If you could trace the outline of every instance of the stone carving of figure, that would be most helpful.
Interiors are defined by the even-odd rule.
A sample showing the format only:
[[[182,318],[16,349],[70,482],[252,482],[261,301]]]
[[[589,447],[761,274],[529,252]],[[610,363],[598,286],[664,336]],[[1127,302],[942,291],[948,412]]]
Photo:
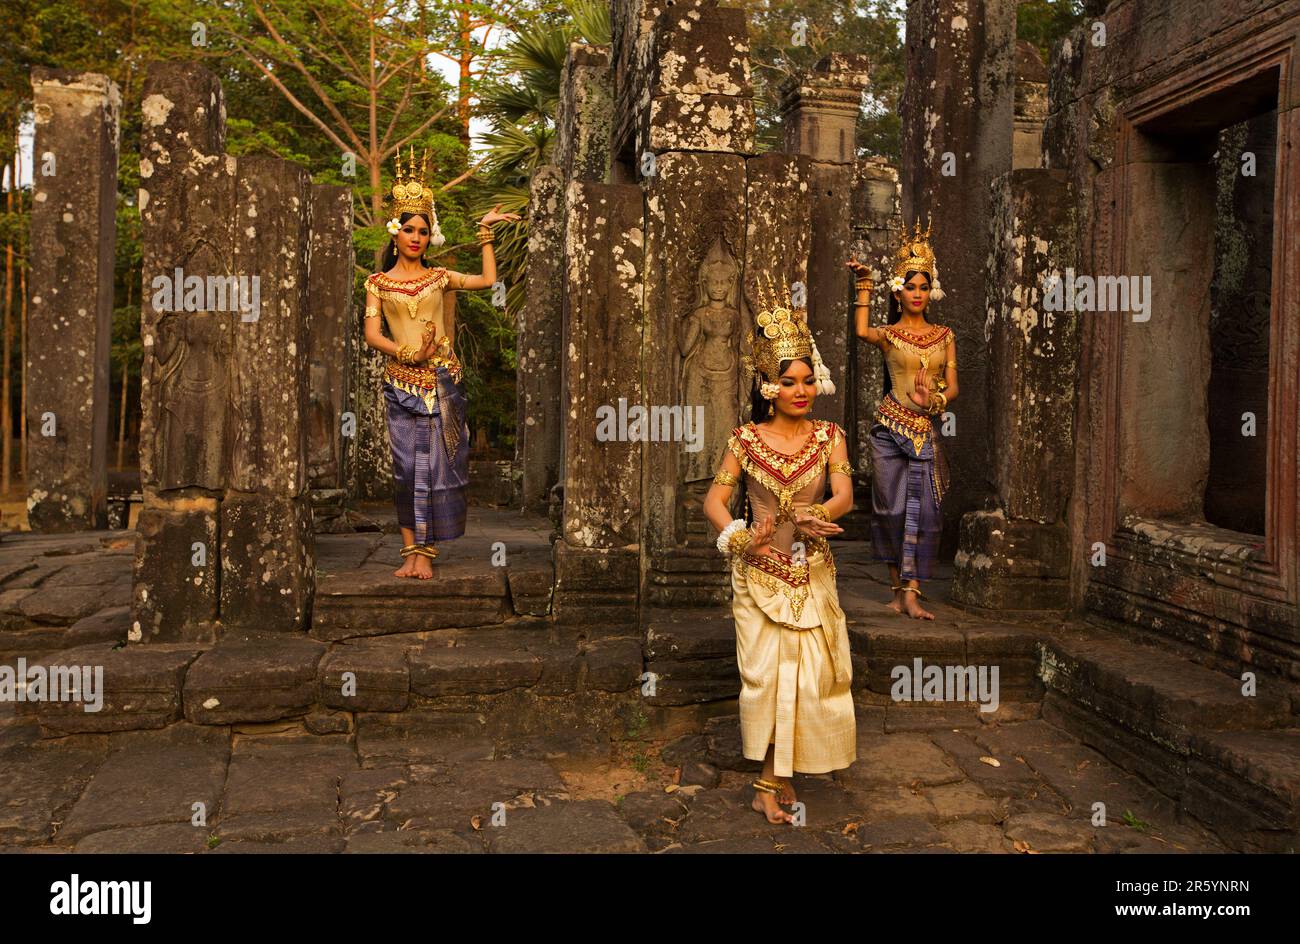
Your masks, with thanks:
[[[683,320],[678,333],[679,350],[683,358],[681,374],[682,405],[695,416],[694,407],[703,406],[703,448],[696,452],[679,451],[682,482],[690,482],[713,477],[730,432],[736,425],[742,409],[742,386],[739,359],[739,266],[720,236],[712,244],[699,269],[695,303]]]
[[[158,364],[161,398],[158,435],[155,444],[155,467],[158,471],[159,486],[164,489],[197,486],[214,489],[225,488],[223,465],[230,386],[227,370],[234,342],[224,313],[182,312],[165,315],[158,325]]]

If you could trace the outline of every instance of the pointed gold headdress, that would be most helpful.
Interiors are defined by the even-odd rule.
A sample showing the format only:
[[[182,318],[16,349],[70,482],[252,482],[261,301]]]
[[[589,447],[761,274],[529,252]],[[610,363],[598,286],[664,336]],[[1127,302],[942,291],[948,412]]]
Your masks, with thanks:
[[[758,278],[759,310],[749,337],[750,346],[753,353],[742,358],[743,365],[751,372],[757,371],[761,376],[764,395],[771,399],[775,396],[773,386],[780,375],[782,362],[811,356],[818,393],[833,394],[835,389],[828,370],[823,363],[807,323],[806,307],[793,308],[788,287],[784,290],[784,305],[778,296],[768,276],[764,273]],[[765,278],[768,284],[766,292],[761,284]]]
[[[919,218],[915,222],[910,235],[905,224],[901,226],[899,234],[899,244],[894,256],[893,278],[891,282],[891,288],[900,287],[908,272],[924,272],[929,275],[931,283],[931,300],[941,300],[944,294],[939,284],[935,254],[929,242],[932,231],[932,218],[928,218],[925,232],[920,231]]]
[[[390,233],[396,233],[395,221],[399,221],[403,213],[422,214],[429,220],[432,233],[431,245],[438,246],[445,242],[438,223],[434,206],[434,191],[425,181],[428,164],[429,153],[427,149],[423,152],[417,173],[413,146],[411,146],[405,174],[403,170],[400,148],[395,158],[396,170],[395,180],[390,192],[389,205],[390,220],[388,226]]]

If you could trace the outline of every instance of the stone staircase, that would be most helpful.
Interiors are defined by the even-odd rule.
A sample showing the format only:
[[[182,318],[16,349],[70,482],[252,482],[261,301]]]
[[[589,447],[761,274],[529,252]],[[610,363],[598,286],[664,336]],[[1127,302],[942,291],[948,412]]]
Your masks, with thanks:
[[[559,624],[547,614],[552,576],[546,526],[512,527],[496,521],[444,550],[437,582],[393,581],[398,537],[379,533],[318,536],[318,589],[310,634],[225,635],[214,647],[184,643],[126,646],[131,535],[11,536],[0,542],[0,647],[9,666],[20,656],[52,665],[104,666],[103,710],[87,713],[78,702],[0,703],[0,712],[31,714],[46,737],[167,727],[180,720],[207,727],[294,721],[310,732],[392,741],[394,750],[429,751],[440,744],[553,736],[680,737],[732,729],[738,685],[732,620],[725,605],[647,607],[640,638],[592,617]],[[1261,677],[1259,695],[1243,697],[1241,681],[1139,638],[1130,628],[1098,619],[1065,621],[1057,614],[984,614],[945,605],[947,574],[929,584],[933,624],[907,620],[883,606],[889,591],[861,542],[835,541],[842,604],[848,619],[859,717],[888,732],[944,732],[1042,718],[1161,790],[1179,812],[1216,831],[1228,846],[1244,851],[1294,851],[1300,826],[1300,698],[1270,677]],[[984,712],[976,702],[895,701],[894,669],[924,665],[998,667],[997,710]],[[491,562],[503,543],[506,560]]]
[[[1042,643],[1043,718],[1070,732],[1126,770],[1139,774],[1178,803],[1182,811],[1214,829],[1229,846],[1240,851],[1295,852],[1300,832],[1300,703],[1274,679],[1260,677],[1258,695],[1243,695],[1243,682],[1167,651],[1135,641],[1122,625],[1096,619],[1070,625]]]
[[[686,523],[686,539],[681,547],[652,553],[648,577],[648,598],[650,606],[654,608],[727,606],[730,602],[731,592],[727,560],[718,552],[715,542],[716,536],[702,510],[700,497],[690,496],[680,503]]]

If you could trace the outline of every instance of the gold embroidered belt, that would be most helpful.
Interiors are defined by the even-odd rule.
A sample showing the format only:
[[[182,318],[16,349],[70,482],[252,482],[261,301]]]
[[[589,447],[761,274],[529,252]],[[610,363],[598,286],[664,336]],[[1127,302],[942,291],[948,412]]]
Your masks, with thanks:
[[[403,364],[393,359],[387,360],[386,369],[389,376],[407,383],[425,387],[436,388],[437,384],[436,367],[443,367],[448,371],[453,381],[459,383],[463,372],[462,366],[454,352],[447,355],[435,354],[423,365],[411,365]]]
[[[875,416],[875,420],[894,432],[907,438],[912,442],[915,452],[919,453],[928,439],[933,435],[933,426],[929,417],[907,409],[899,404],[893,397],[887,394],[882,399]]]

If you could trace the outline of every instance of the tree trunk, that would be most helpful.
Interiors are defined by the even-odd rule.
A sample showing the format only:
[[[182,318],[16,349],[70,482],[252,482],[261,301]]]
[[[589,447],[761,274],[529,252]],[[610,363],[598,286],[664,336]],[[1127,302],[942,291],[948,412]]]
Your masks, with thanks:
[[[469,24],[470,12],[468,8],[462,8],[459,14],[461,26],[458,90],[458,110],[460,122],[460,139],[468,154],[470,146],[470,102],[471,88],[470,69],[472,62],[472,32]]]
[[[13,247],[11,241],[7,241],[5,252],[5,275],[3,329],[3,340],[0,355],[3,359],[3,365],[0,369],[0,401],[4,407],[0,422],[0,464],[3,470],[0,474],[0,494],[8,498],[11,486],[12,420],[11,387],[12,306],[13,290]],[[16,167],[9,163],[5,169],[13,172],[10,177],[10,186],[6,193],[6,210],[12,217],[13,207],[13,194],[17,184]]]
[[[123,469],[126,433],[127,403],[129,388],[129,363],[124,359],[122,365],[122,378],[121,399],[119,413],[118,436],[116,464],[116,468],[119,472]],[[128,276],[127,283],[127,294],[126,310],[130,311],[133,301],[133,294],[134,280]]]

